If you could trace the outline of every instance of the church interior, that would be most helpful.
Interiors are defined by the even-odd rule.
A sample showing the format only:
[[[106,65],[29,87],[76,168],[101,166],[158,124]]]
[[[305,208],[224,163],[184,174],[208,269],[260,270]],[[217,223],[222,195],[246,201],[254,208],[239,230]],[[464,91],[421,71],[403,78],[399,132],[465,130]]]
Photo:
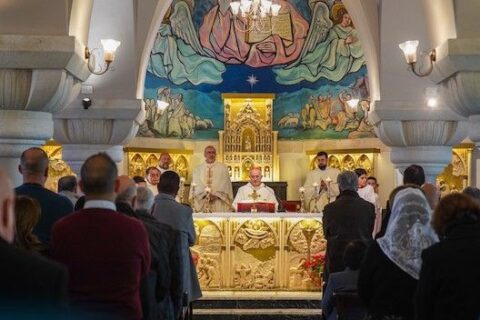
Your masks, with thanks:
[[[59,179],[71,175],[80,176],[82,166],[89,157],[103,151],[116,163],[119,175],[146,177],[147,168],[158,166],[162,154],[170,154],[169,168],[180,176],[179,202],[192,206],[196,240],[191,250],[198,261],[196,268],[205,306],[194,307],[193,319],[248,319],[248,312],[254,312],[256,299],[265,319],[316,319],[321,312],[322,278],[307,271],[304,265],[324,255],[327,245],[322,208],[305,200],[306,180],[311,170],[318,170],[318,151],[327,152],[327,166],[341,172],[364,168],[368,177],[375,177],[378,209],[386,209],[391,190],[402,184],[404,169],[415,163],[423,168],[426,182],[436,186],[440,198],[480,185],[480,32],[478,0],[275,0],[271,1],[189,0],[0,0],[0,168],[6,172],[15,188],[23,183],[18,168],[21,155],[28,148],[41,147],[49,157],[48,178],[44,187],[56,192]],[[195,168],[205,162],[204,150],[211,145],[216,149],[216,161],[225,165],[235,193],[250,180],[251,169],[259,167],[264,184],[272,188],[282,212],[268,213],[249,208],[247,212],[218,212],[190,200],[199,184],[194,182]],[[288,301],[295,301],[300,306],[288,314]],[[252,302],[242,312],[238,301]],[[233,301],[237,308],[227,306]]]

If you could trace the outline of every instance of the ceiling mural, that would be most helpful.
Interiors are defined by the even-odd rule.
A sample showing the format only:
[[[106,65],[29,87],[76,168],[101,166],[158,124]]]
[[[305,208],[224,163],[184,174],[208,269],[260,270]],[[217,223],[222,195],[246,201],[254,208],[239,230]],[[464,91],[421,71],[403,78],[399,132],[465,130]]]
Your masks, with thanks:
[[[224,106],[221,95],[225,93],[274,93],[273,113],[274,129],[279,131],[279,139],[336,139],[374,137],[374,132],[367,115],[370,108],[367,72],[363,53],[356,30],[346,9],[340,1],[324,0],[273,0],[281,6],[277,16],[267,16],[259,20],[260,27],[253,25],[251,20],[233,14],[229,0],[174,0],[159,28],[151,53],[145,81],[145,101],[147,116],[139,131],[138,136],[169,138],[202,139],[218,139],[218,131],[223,129]]]

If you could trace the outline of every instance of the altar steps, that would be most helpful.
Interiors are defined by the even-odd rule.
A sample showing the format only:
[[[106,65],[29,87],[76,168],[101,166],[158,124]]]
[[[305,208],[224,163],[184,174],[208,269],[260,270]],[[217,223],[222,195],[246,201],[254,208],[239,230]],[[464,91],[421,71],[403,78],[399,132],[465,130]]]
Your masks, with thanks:
[[[287,292],[283,293],[279,292],[241,292],[227,293],[223,296],[219,295],[221,293],[216,291],[215,296],[206,295],[200,300],[193,303],[193,320],[200,320],[286,320],[319,320],[321,313],[321,293],[316,293],[296,292],[298,293]]]

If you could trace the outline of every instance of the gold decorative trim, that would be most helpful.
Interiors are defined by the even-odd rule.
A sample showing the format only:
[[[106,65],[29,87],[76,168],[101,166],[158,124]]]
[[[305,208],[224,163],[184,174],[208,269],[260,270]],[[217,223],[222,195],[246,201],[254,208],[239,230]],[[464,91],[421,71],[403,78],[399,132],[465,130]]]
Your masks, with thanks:
[[[377,148],[363,148],[359,149],[336,149],[326,150],[320,149],[310,150],[306,151],[306,154],[310,156],[311,155],[316,155],[318,152],[323,151],[327,153],[328,155],[333,154],[346,154],[373,153],[377,153],[377,154],[381,152],[381,150]]]
[[[187,154],[191,155],[193,154],[193,150],[185,149],[178,149],[166,148],[168,149],[160,148],[151,148],[131,147],[127,147],[123,148],[124,152],[131,152],[152,153],[157,153],[162,154],[160,153],[179,154]]]
[[[248,98],[255,99],[259,98],[264,99],[275,99],[276,94],[268,93],[223,93],[225,94],[221,94],[222,99],[246,99]]]

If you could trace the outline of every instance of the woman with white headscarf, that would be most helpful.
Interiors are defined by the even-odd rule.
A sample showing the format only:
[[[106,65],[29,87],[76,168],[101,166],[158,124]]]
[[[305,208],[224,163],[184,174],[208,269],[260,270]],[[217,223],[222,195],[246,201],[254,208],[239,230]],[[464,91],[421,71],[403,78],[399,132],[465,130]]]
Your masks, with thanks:
[[[365,260],[360,270],[358,288],[359,294],[368,309],[369,319],[414,319],[413,298],[418,280],[421,267],[421,251],[437,242],[438,238],[430,225],[431,217],[431,210],[428,202],[421,190],[417,188],[407,188],[398,192],[393,201],[391,217],[384,236],[376,240],[368,249]]]

